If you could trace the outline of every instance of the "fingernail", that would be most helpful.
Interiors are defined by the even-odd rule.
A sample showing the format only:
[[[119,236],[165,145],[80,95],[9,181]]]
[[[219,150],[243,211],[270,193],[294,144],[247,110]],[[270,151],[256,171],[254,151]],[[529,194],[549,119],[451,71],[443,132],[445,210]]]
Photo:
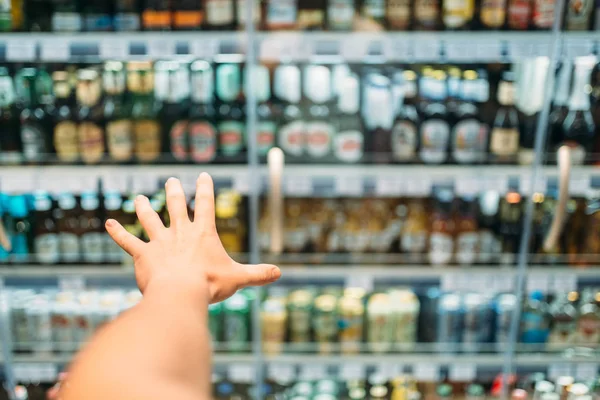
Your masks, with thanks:
[[[271,270],[271,280],[277,280],[281,276],[281,272],[279,268],[277,267],[273,267]]]
[[[170,177],[167,181],[166,183],[168,184],[169,182],[173,183],[177,181],[178,181],[178,179],[174,177]]]
[[[115,225],[116,221],[113,219],[108,219],[106,222],[106,226],[111,227],[113,227]]]
[[[141,202],[146,201],[148,200],[146,196],[142,195],[137,195],[135,199],[135,202]]]
[[[203,172],[199,175],[198,180],[198,182],[200,182],[204,180],[205,180],[210,177],[208,173],[207,172]]]

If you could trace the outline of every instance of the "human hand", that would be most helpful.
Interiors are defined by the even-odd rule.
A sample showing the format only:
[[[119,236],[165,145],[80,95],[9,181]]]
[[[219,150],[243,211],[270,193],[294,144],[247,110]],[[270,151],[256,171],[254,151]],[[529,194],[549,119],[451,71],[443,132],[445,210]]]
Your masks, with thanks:
[[[126,231],[120,223],[112,219],[106,220],[106,229],[115,242],[133,257],[137,284],[142,293],[151,285],[174,285],[181,290],[190,289],[194,294],[205,295],[207,290],[210,303],[222,301],[234,294],[238,289],[248,286],[262,285],[276,281],[281,275],[279,268],[273,265],[243,265],[232,260],[223,247],[216,229],[215,220],[214,192],[212,178],[206,173],[201,173],[197,181],[194,222],[189,219],[184,191],[180,181],[171,177],[166,184],[167,207],[170,219],[170,228],[165,227],[145,196],[137,196],[135,200],[136,213],[150,240],[147,244]]]

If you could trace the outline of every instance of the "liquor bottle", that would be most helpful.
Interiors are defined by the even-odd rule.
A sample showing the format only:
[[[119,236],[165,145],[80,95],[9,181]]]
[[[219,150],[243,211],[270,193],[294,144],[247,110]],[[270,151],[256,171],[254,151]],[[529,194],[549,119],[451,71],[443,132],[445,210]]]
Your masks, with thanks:
[[[534,150],[536,133],[538,125],[540,113],[543,107],[545,92],[545,79],[548,72],[548,58],[539,57],[524,61],[522,68],[523,72],[519,80],[519,86],[517,107],[520,112],[519,118],[520,122],[520,130],[521,134],[518,155],[518,163],[525,165],[533,163],[535,154]]]
[[[591,23],[594,10],[594,0],[585,0],[581,1],[569,0],[566,5],[567,9],[565,20],[565,29],[571,31],[585,31],[592,28]]]
[[[514,264],[520,243],[522,224],[521,226],[522,204],[521,194],[510,190],[500,202],[499,223],[499,230],[502,247],[500,259],[500,263],[504,265],[510,265]]]
[[[74,32],[81,31],[84,25],[82,15],[75,0],[53,0],[52,29],[52,31],[61,32]]]
[[[0,4],[0,32],[8,32],[13,30],[12,23],[11,0],[3,0]]]
[[[104,193],[103,201],[106,219],[114,219],[122,222],[122,213],[121,209],[123,201],[121,194],[117,192],[110,192],[108,191]],[[126,256],[128,256],[112,238],[107,232],[104,232],[103,239],[103,248],[105,252],[105,260],[109,263],[118,263]]]
[[[484,158],[487,141],[486,134],[478,117],[479,111],[473,101],[475,96],[476,84],[476,72],[468,69],[464,74],[459,101],[455,112],[456,122],[452,129],[451,137],[452,145],[452,157],[454,161],[460,164],[472,164],[480,162]]]
[[[265,8],[266,10],[264,17],[264,26],[266,30],[294,30],[297,26],[297,14],[298,10],[297,3],[298,0],[265,0],[266,4]]]
[[[523,307],[523,312],[521,318],[521,331],[520,342],[531,346],[528,348],[541,349],[546,342],[549,332],[549,324],[548,305],[544,299],[543,293],[539,291],[533,291],[528,297]]]
[[[87,0],[82,3],[82,11],[84,18],[84,26],[86,31],[113,31],[113,11],[111,7],[111,2],[104,0]]]
[[[78,132],[80,155],[84,163],[91,164],[98,163],[103,159],[105,151],[105,141],[101,86],[99,73],[95,70],[96,69],[79,69],[77,76],[77,85],[76,92],[77,106]]]
[[[500,106],[497,111],[490,137],[490,158],[493,163],[511,163],[515,162],[518,150],[520,133],[519,128],[520,126],[518,112],[514,104],[514,93],[513,78],[511,73],[505,72],[501,80],[498,85],[497,95]]]
[[[155,162],[161,157],[161,132],[159,123],[156,119],[157,115],[157,107],[154,98],[154,77],[151,62],[130,62],[127,66],[128,71],[127,78],[127,86],[132,98],[132,116],[134,149],[137,160],[144,163],[150,163]]]
[[[502,246],[499,235],[499,222],[498,213],[500,198],[498,191],[488,191],[482,193],[479,198],[479,218],[478,225],[480,229],[479,236],[478,263],[484,265],[494,264],[498,262],[498,256],[500,255]]]
[[[321,65],[307,65],[304,70],[304,80],[303,91],[305,98],[305,110],[304,114],[306,118],[305,126],[306,152],[311,161],[326,161],[330,160],[332,155],[333,139],[335,134],[333,125],[330,120],[331,116],[330,104],[331,102],[331,71],[328,67]]]
[[[207,61],[199,60],[191,63],[191,105],[190,109],[188,130],[190,159],[195,163],[207,163],[212,162],[215,158],[217,150],[217,134],[215,126],[216,112],[214,105],[214,73],[211,65]]]
[[[124,63],[116,61],[110,61],[104,64],[103,79],[103,83],[105,95],[105,99],[103,107],[106,130],[106,138],[108,155],[110,160],[117,162],[127,162],[131,160],[133,156],[132,124],[130,118],[131,109],[125,100],[126,76]]]
[[[114,27],[116,31],[138,31],[141,29],[140,12],[139,0],[115,0],[114,11],[115,9],[114,20]]]
[[[33,251],[37,262],[44,264],[54,264],[59,262],[60,258],[60,244],[57,227],[53,214],[53,207],[52,200],[46,192],[35,192],[34,197],[32,219],[35,223],[32,231],[33,243]],[[29,222],[20,225],[29,231],[31,228]],[[25,205],[23,204],[21,211],[25,211],[21,218],[26,217],[27,210],[23,209]]]
[[[99,264],[105,261],[104,244],[104,229],[103,222],[100,217],[100,207],[98,195],[94,192],[84,192],[81,196],[81,206],[82,212],[80,216],[80,224],[82,232],[81,237],[81,249],[83,262],[91,264]]]
[[[268,68],[263,65],[258,65],[253,68],[252,73],[253,88],[255,93],[255,97],[257,102],[257,134],[256,138],[258,155],[261,160],[266,160],[268,151],[274,146],[277,127],[272,107],[270,103],[271,94],[270,79],[270,73]]]
[[[16,95],[13,80],[9,74],[8,69],[4,67],[0,67],[0,124],[3,128],[3,133],[0,137],[0,164],[13,164],[21,162],[21,144],[18,109],[16,107]]]
[[[162,125],[162,131],[164,136],[162,141],[164,146],[163,153],[168,154],[175,160],[181,162],[188,160],[189,154],[189,150],[187,132],[187,117],[188,113],[185,95],[182,89],[186,87],[188,80],[182,80],[182,76],[183,69],[178,61],[160,61],[155,63],[155,96],[157,101],[161,101],[162,105],[159,117]],[[166,92],[162,93],[162,87],[164,83]]]
[[[298,30],[323,30],[325,26],[325,13],[326,9],[325,4],[325,0],[298,0]]]
[[[274,93],[280,103],[282,110],[281,124],[278,128],[277,137],[278,146],[282,149],[286,157],[286,162],[292,163],[301,161],[305,153],[305,127],[303,111],[300,107],[301,93],[300,69],[295,65],[284,64],[277,67],[274,76]]]
[[[459,265],[472,265],[478,260],[479,229],[477,219],[476,208],[477,204],[475,200],[472,196],[465,196],[459,201],[458,212],[455,219],[456,235],[456,260]]]
[[[381,30],[386,28],[386,4],[385,0],[363,0],[360,9],[360,15],[370,23],[364,30]]]
[[[429,241],[429,261],[435,267],[449,264],[452,261],[455,249],[455,222],[452,217],[452,206],[453,196],[450,190],[440,189],[434,196],[434,212],[432,217]]]
[[[600,341],[600,307],[598,304],[598,299],[600,299],[600,293],[591,288],[587,288],[582,292],[581,301],[579,307],[579,315],[575,337],[575,341],[578,346],[592,348],[597,348]]]
[[[440,30],[442,25],[441,0],[415,0],[413,9],[414,15],[414,24],[413,29],[418,30],[431,31]]]
[[[23,108],[20,114],[20,134],[24,161],[28,163],[38,163],[47,159],[50,151],[49,137],[46,124],[46,114],[42,107],[37,89],[37,75],[38,71],[34,68],[23,68],[15,77],[15,81],[17,92],[23,105]]]
[[[240,64],[234,63],[219,64],[216,68],[216,94],[218,102],[218,126],[217,124],[219,157],[220,161],[240,161],[244,155],[245,141],[245,132],[244,115],[240,101],[242,95],[241,76],[241,68]]]
[[[442,19],[447,30],[459,30],[470,29],[473,20],[475,7],[474,0],[443,0],[443,6],[442,11],[443,15]]]
[[[327,10],[326,14],[327,18],[327,29],[331,31],[351,31],[353,27],[355,15],[355,4],[354,0],[327,0]]]
[[[513,30],[528,30],[532,11],[532,4],[531,0],[508,0],[507,17],[507,23],[508,29]]]
[[[446,69],[447,77],[446,81],[447,87],[447,96],[445,100],[448,113],[448,122],[453,126],[457,122],[457,118],[456,114],[458,106],[461,102],[462,80],[462,71],[458,68],[454,66],[451,66]]]
[[[337,123],[333,130],[337,132],[333,139],[333,152],[336,161],[347,163],[358,163],[362,160],[364,152],[364,130],[360,116],[359,105],[360,100],[359,93],[359,84],[358,77],[354,74],[344,77],[340,89],[337,108],[338,114],[336,118]]]
[[[505,26],[507,17],[507,0],[482,0],[480,5],[479,22],[481,28],[487,30],[500,30]]]
[[[389,30],[403,31],[410,30],[412,27],[413,0],[387,0],[386,12],[387,26]]]
[[[415,106],[413,100],[416,95],[416,75],[413,71],[407,70],[396,73],[393,78],[392,87],[392,92],[394,108],[394,120],[391,135],[391,153],[392,161],[398,163],[411,163],[416,161],[419,142],[419,117]]]
[[[575,67],[572,91],[569,102],[569,110],[563,124],[563,131],[564,135],[562,143],[571,147],[571,157],[573,165],[580,165],[584,163],[589,152],[591,151],[594,138],[595,126],[590,109],[589,92],[590,74],[595,63],[594,58],[579,58],[575,63]]]
[[[175,0],[172,2],[173,16],[173,30],[199,30],[204,20],[204,10],[202,6],[202,0]]]
[[[386,164],[390,162],[392,149],[391,139],[392,135],[393,111],[390,79],[381,74],[373,72],[366,75],[364,79],[363,104],[363,115],[365,126],[366,138],[368,138],[367,147],[371,162]]]
[[[54,211],[54,216],[57,227],[60,255],[62,263],[73,264],[81,261],[81,249],[80,240],[82,232],[82,228],[79,221],[81,210],[73,193],[61,193],[58,198],[58,208]]]
[[[531,25],[533,29],[538,30],[547,30],[551,29],[553,24],[554,18],[554,12],[556,5],[556,0],[532,0],[532,12]]]
[[[24,0],[23,13],[25,17],[25,30],[32,32],[47,32],[52,30],[52,17],[53,5],[51,1],[45,0]]]
[[[234,0],[205,0],[205,29],[214,30],[235,30]]]
[[[420,93],[425,99],[425,103],[422,109],[422,119],[420,129],[420,148],[419,155],[422,161],[426,164],[441,164],[446,162],[448,158],[448,149],[450,141],[450,127],[447,120],[448,116],[447,108],[444,102],[446,98],[446,75],[441,69],[433,72],[432,78],[428,80],[430,87],[420,87]]]
[[[563,60],[560,69],[554,94],[554,99],[551,112],[549,116],[547,143],[547,161],[551,163],[556,163],[556,152],[564,136],[563,128],[563,124],[568,112],[568,104],[569,90],[571,82],[571,78],[572,66],[569,60]]]
[[[55,119],[53,140],[58,162],[62,162],[71,163],[79,160],[80,154],[78,132],[77,124],[75,120],[76,118],[73,112],[73,88],[69,80],[69,74],[65,71],[55,71],[52,75],[54,83],[55,102],[54,119]]]
[[[558,295],[550,305],[549,309],[550,317],[550,331],[547,346],[550,350],[563,350],[575,344],[575,340],[578,312],[573,303],[577,300],[578,292],[571,292],[569,293],[562,293]]]
[[[402,230],[400,247],[406,258],[406,263],[423,263],[423,256],[426,252],[427,238],[429,227],[428,213],[421,199],[411,199],[407,204],[408,211],[406,220]]]
[[[247,5],[249,1],[253,8],[252,13],[252,18],[254,25],[258,30],[258,26],[262,20],[263,7],[262,6],[262,1],[258,0],[236,0],[235,6],[236,14],[236,21],[237,29],[241,30],[245,29],[247,18]]]
[[[491,89],[490,79],[486,69],[478,69],[476,72],[476,78],[473,85],[472,99],[478,110],[478,117],[480,124],[480,138],[479,143],[480,145],[478,162],[484,163],[488,162],[488,151],[491,134],[491,127],[494,121],[498,107],[496,100],[492,100],[490,95]],[[495,79],[497,75],[493,78],[498,82],[501,78]]]
[[[169,0],[144,0],[142,14],[142,21],[143,29],[149,31],[166,31],[171,30],[172,20],[172,14],[169,3]]]

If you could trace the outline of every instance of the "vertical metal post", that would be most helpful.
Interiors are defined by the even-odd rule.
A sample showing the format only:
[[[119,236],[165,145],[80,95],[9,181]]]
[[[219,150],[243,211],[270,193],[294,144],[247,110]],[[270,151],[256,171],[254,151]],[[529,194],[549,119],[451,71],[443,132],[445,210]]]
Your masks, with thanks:
[[[531,235],[534,206],[532,195],[525,204],[525,214],[523,220],[523,234],[520,242],[516,273],[516,282],[515,286],[516,296],[516,309],[512,315],[507,346],[504,356],[502,394],[502,400],[508,399],[508,376],[515,372],[515,356],[520,324],[521,312],[527,275],[528,253]],[[542,109],[539,116],[535,134],[534,153],[534,159],[531,166],[531,179],[528,190],[533,195],[536,183],[541,176],[541,170],[548,128],[548,121],[550,112],[557,62],[561,54],[562,46],[561,26],[565,0],[556,0],[551,38],[552,42],[548,70],[545,85],[546,91]]]
[[[15,390],[16,382],[14,375],[14,364],[12,355],[13,347],[13,343],[10,326],[9,313],[9,298],[4,292],[4,288],[1,281],[0,284],[0,348],[3,357],[2,361],[5,380],[6,389],[11,400],[16,398]],[[0,391],[2,388],[0,384]]]
[[[257,141],[257,106],[253,78],[253,71],[257,63],[256,50],[258,43],[254,21],[254,9],[256,0],[243,0],[246,5],[246,24],[245,28],[246,44],[246,59],[245,78],[244,82],[246,95],[246,132],[249,180],[249,227],[248,231],[250,264],[258,264],[260,260],[258,236],[258,223],[260,215],[259,204],[261,192],[261,180]],[[262,390],[262,384],[264,380],[264,360],[262,352],[260,317],[260,307],[262,295],[262,289],[258,287],[255,289],[255,298],[252,305],[252,350],[254,357],[256,384],[256,399],[261,400],[265,397]]]

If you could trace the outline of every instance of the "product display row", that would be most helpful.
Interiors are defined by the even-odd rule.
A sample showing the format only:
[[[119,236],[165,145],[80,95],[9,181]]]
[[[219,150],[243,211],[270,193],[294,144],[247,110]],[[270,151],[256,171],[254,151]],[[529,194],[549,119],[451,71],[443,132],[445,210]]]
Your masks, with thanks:
[[[46,2],[37,0],[21,0],[6,3],[0,11],[0,29],[4,31],[45,31],[66,32],[89,31],[118,31],[221,30],[243,29],[248,19],[247,12],[248,3],[252,7],[254,21],[258,29],[269,30],[301,30],[305,31],[324,30],[338,31],[425,30],[548,30],[552,28],[558,3],[554,0],[504,0],[499,2],[467,0],[454,1],[446,0],[425,1],[391,0],[188,0],[121,0],[103,1],[55,0]],[[565,2],[564,17],[564,29],[577,31],[586,30],[600,30],[600,8],[592,1],[579,2],[571,0]]]
[[[544,98],[548,61],[542,58],[534,58],[512,66],[512,72],[497,65],[386,66],[335,64],[289,64],[255,66],[251,74],[253,89],[257,102],[257,152],[263,161],[270,147],[279,146],[284,152],[288,163],[318,163],[528,164],[532,162],[535,133]],[[245,162],[247,145],[245,92],[242,85],[245,68],[241,62],[224,63],[160,61],[153,64],[146,62],[108,62],[100,66],[77,67],[73,65],[13,69],[11,77],[7,68],[0,68],[0,120],[7,128],[0,140],[0,161],[4,163],[175,163]],[[559,70],[554,91],[546,93],[553,98],[545,160],[553,164],[558,146],[567,145],[573,147],[573,164],[593,163],[600,149],[600,65],[594,57],[581,57],[573,63],[564,60]]]

